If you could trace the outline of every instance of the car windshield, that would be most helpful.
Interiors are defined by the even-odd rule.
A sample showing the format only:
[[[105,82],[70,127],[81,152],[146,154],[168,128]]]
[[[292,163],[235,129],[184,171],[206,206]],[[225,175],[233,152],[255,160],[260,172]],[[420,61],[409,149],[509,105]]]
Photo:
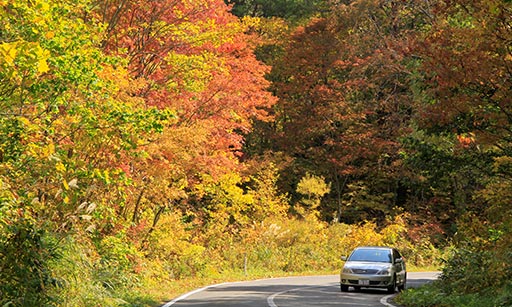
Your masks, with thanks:
[[[389,250],[377,249],[356,249],[350,256],[348,260],[349,261],[355,261],[376,262],[391,263],[391,253]]]

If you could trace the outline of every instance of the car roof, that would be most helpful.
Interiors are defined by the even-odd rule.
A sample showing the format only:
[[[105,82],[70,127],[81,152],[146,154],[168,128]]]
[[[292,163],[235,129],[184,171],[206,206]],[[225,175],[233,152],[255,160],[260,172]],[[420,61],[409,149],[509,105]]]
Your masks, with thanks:
[[[390,250],[394,249],[393,247],[381,246],[360,246],[354,249],[383,249]]]

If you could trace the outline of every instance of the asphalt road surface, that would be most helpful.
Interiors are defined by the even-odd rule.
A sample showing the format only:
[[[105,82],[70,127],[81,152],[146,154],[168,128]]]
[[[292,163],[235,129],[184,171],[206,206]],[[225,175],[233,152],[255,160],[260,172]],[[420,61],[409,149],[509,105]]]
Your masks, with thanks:
[[[190,292],[162,306],[163,307],[237,307],[293,307],[306,306],[329,307],[337,306],[354,307],[380,307],[384,306],[391,307],[395,306],[388,300],[394,296],[389,294],[384,290],[363,289],[356,293],[351,287],[349,292],[340,292],[339,277],[335,275],[324,276],[291,277],[268,279],[245,282],[227,283],[210,286]],[[407,287],[416,287],[437,278],[438,272],[424,272],[420,273],[408,272]]]

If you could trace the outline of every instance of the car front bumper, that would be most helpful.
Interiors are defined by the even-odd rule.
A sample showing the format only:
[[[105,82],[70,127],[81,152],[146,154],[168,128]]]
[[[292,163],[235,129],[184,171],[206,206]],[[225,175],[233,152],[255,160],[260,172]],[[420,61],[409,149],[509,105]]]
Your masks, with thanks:
[[[360,287],[385,288],[393,285],[393,277],[389,275],[372,275],[350,274],[344,273],[340,275],[340,284],[347,286]]]

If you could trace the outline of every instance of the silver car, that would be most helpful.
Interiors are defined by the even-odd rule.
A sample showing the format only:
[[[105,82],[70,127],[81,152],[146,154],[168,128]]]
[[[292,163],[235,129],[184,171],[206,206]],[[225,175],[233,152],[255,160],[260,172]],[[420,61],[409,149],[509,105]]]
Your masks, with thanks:
[[[357,290],[364,288],[381,288],[386,289],[390,293],[395,293],[397,287],[400,291],[405,288],[407,275],[405,262],[401,255],[395,248],[387,247],[377,247],[370,246],[366,247],[359,247],[353,250],[348,258],[342,257],[345,263],[340,274],[340,288],[342,292],[348,291],[350,286]]]

